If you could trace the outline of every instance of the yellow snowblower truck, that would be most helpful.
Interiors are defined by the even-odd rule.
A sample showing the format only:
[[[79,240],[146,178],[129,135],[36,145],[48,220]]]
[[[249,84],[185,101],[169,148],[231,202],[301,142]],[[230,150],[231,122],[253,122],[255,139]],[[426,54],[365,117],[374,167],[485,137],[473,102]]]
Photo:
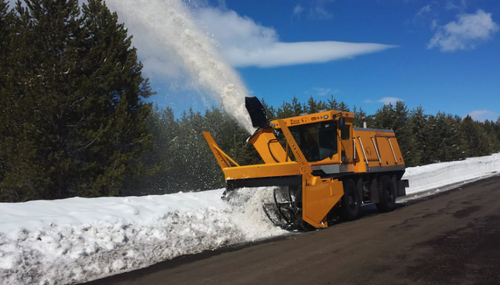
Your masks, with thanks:
[[[396,197],[405,195],[405,189],[409,181],[401,179],[405,171],[405,164],[394,131],[390,130],[357,128],[353,127],[354,113],[331,110],[268,122],[263,106],[256,97],[247,97],[245,104],[253,124],[257,129],[247,142],[253,144],[265,164],[240,166],[219,148],[209,133],[203,132],[206,140],[225,175],[228,191],[244,187],[274,186],[274,203],[263,205],[267,215],[274,223],[286,229],[297,229],[324,228],[338,219],[353,220],[359,218],[361,203],[375,203],[379,211],[386,212],[394,210]]]

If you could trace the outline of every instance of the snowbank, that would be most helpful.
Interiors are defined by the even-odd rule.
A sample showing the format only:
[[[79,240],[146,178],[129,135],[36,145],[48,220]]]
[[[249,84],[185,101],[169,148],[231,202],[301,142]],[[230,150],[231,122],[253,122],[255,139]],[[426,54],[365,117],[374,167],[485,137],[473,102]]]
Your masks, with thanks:
[[[242,191],[243,195],[240,203],[230,205],[221,199],[223,189],[194,193],[182,193],[158,196],[115,198],[75,198],[52,201],[34,201],[23,203],[0,203],[0,284],[59,284],[78,283],[144,267],[179,256],[218,248],[223,245],[233,244],[251,241],[287,233],[270,223],[262,210],[261,201],[263,196],[269,194],[270,188],[247,189]]]
[[[223,189],[192,193],[182,193],[158,196],[90,199],[76,198],[52,201],[34,201],[23,203],[0,203],[0,284],[65,284],[78,283],[144,267],[178,256],[214,249],[224,245],[247,242],[288,233],[270,224],[262,209],[262,200],[270,198],[271,188],[263,187],[256,189],[244,189],[239,203],[229,204],[220,199]],[[485,176],[500,170],[500,153],[488,157],[472,158],[458,162],[442,163],[407,169],[404,177],[410,181],[409,195],[446,185]]]
[[[407,168],[403,178],[409,180],[411,186],[406,190],[407,195],[414,194],[431,189],[442,187],[448,185],[480,178],[489,176],[500,172],[500,152],[491,156],[468,158],[466,160],[460,161],[439,163],[416,167]]]

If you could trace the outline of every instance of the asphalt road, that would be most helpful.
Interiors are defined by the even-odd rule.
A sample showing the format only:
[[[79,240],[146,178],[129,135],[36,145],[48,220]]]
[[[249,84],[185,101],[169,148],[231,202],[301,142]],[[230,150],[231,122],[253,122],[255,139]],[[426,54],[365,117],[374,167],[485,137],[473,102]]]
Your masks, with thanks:
[[[323,230],[290,236],[261,243],[178,258],[140,270],[91,282],[92,285],[111,284],[314,284],[500,284],[500,177],[496,176],[447,192],[403,205],[394,212],[372,215],[372,208],[366,207],[366,216],[357,221],[338,224]]]

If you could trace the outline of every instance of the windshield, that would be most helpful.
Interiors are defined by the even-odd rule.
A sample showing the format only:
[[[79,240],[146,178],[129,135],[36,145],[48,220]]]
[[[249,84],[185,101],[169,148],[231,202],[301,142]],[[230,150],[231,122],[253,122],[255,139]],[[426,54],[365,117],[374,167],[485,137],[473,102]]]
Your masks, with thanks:
[[[330,158],[338,152],[337,143],[337,126],[335,122],[322,122],[318,123],[289,127],[289,129],[301,150],[308,161],[319,161],[328,158]]]

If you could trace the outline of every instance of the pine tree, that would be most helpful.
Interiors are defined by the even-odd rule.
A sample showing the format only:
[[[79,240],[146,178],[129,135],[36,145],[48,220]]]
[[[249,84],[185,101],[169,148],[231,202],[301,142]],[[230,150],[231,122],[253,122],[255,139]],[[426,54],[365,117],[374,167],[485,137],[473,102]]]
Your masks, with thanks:
[[[465,145],[460,133],[460,127],[461,119],[457,117],[452,117],[451,115],[447,115],[439,111],[435,116],[429,116],[428,122],[424,128],[424,134],[427,138],[425,147],[423,148],[422,161],[425,164],[463,159],[464,157]]]
[[[80,187],[79,192],[86,196],[109,195],[117,195],[124,177],[143,171],[142,166],[138,159],[142,151],[149,148],[151,138],[146,129],[146,121],[152,105],[143,103],[141,98],[146,98],[152,95],[148,80],[143,78],[141,74],[142,66],[137,59],[136,49],[131,47],[131,37],[127,37],[127,32],[123,24],[119,24],[116,13],[111,13],[101,0],[90,0],[87,5],[83,4],[83,21],[88,30],[90,36],[85,39],[85,57],[83,73],[85,80],[83,84],[85,92],[93,96],[86,96],[78,111],[87,115],[85,123],[76,133],[84,143],[86,151],[82,152],[80,157],[83,168],[94,177],[87,186]],[[96,162],[95,166],[89,167],[89,160]]]
[[[460,133],[460,124],[461,118],[457,116],[447,115],[443,115],[444,127],[441,131],[441,135],[444,139],[442,141],[440,157],[439,156],[440,161],[453,161],[465,159],[465,152],[466,146],[464,141]]]
[[[295,116],[295,114],[290,103],[284,101],[282,105],[281,106],[277,108],[276,114],[276,118],[286,118]]]
[[[360,128],[362,128],[365,121],[366,122],[368,127],[369,123],[369,122],[371,118],[369,115],[368,117],[366,113],[361,107],[358,112],[356,106],[353,107],[354,119],[354,126]]]
[[[491,152],[496,152],[500,151],[500,142],[497,137],[497,132],[495,122],[489,120],[485,120],[483,124],[482,124],[485,131],[486,135],[488,138],[488,144]]]
[[[339,104],[338,110],[342,112],[350,112],[350,109],[347,104],[345,104],[342,100]]]
[[[429,138],[429,134],[426,129],[428,116],[423,113],[424,111],[421,105],[419,107],[411,112],[410,117],[411,130],[414,136],[415,140],[415,147],[419,157],[418,161],[415,161],[416,165],[420,165],[426,153],[426,152],[430,151],[428,143]]]
[[[304,106],[299,102],[298,98],[294,95],[294,96],[292,99],[291,105],[292,111],[294,115],[292,116],[298,116],[302,114],[306,111]]]
[[[276,119],[276,111],[274,107],[267,104],[267,102],[265,102],[264,98],[260,98],[262,99],[260,100],[263,107],[266,112],[266,115],[269,122],[275,119]]]
[[[453,116],[451,115],[447,115],[447,120],[453,131],[453,136],[451,140],[453,144],[450,150],[451,161],[462,160],[466,158],[466,151],[467,145],[461,134],[461,128],[462,118],[457,115]]]
[[[61,189],[53,186],[57,182],[54,175],[63,168],[67,168],[70,161],[65,157],[61,148],[67,138],[67,125],[63,118],[64,114],[63,102],[68,102],[73,94],[69,78],[72,74],[65,73],[73,61],[68,59],[75,54],[78,43],[80,21],[75,18],[79,13],[77,1],[26,1],[26,8],[18,0],[16,8],[17,16],[12,27],[10,47],[11,53],[7,64],[9,71],[6,77],[6,84],[1,95],[9,111],[6,120],[7,129],[4,134],[3,148],[8,156],[6,160],[9,166],[5,168],[5,176],[0,185],[1,192],[20,193],[29,189],[31,195],[22,195],[29,199],[41,197],[54,198],[59,196]],[[31,163],[24,168],[17,167],[23,161]],[[47,191],[49,187],[56,191]]]
[[[482,125],[476,122],[468,115],[462,120],[461,130],[461,134],[467,146],[466,151],[466,157],[475,157],[479,156],[488,155],[492,152],[489,146],[488,139]]]
[[[10,68],[8,65],[8,58],[10,54],[10,33],[13,22],[12,13],[9,13],[8,4],[5,0],[0,0],[0,70],[2,77],[7,75]],[[3,181],[7,166],[6,163],[7,157],[5,152],[8,148],[6,141],[7,127],[8,122],[7,114],[9,105],[8,100],[3,94],[3,91],[6,86],[6,81],[3,77],[0,82],[0,106],[3,106],[0,110],[0,134],[4,135],[3,139],[0,136],[0,181]],[[2,195],[9,196],[8,194],[4,194],[0,190],[0,201],[3,200]]]
[[[312,114],[310,113],[315,113],[319,112],[320,108],[318,102],[317,103],[311,95],[307,103],[307,113]]]
[[[495,124],[496,136],[498,141],[500,141],[500,117],[498,117],[496,122]]]
[[[2,69],[2,74],[6,74],[8,70],[6,65],[7,61],[6,60],[10,52],[10,33],[13,23],[13,17],[12,12],[9,12],[9,8],[8,3],[4,0],[0,0],[0,47],[1,45],[0,54],[0,61]],[[4,83],[4,80],[0,80],[0,83]]]
[[[7,200],[14,200],[62,198],[76,195],[87,196],[118,195],[124,177],[143,171],[138,159],[143,150],[149,147],[150,138],[146,130],[146,118],[152,106],[143,103],[141,99],[152,94],[147,81],[141,77],[141,66],[124,27],[100,0],[89,0],[81,11],[77,0],[25,0],[25,7],[19,1],[16,7],[17,16],[12,27],[11,54],[9,58],[10,67],[5,87],[1,92],[1,100],[9,107],[10,113],[6,114],[8,129],[2,134],[5,139],[0,142],[1,152],[6,154],[9,165],[4,170],[4,178],[0,183],[1,193],[20,193],[28,191],[32,194],[12,196]],[[23,161],[28,162],[25,167],[16,167]]]
[[[437,120],[436,116],[432,115],[426,115],[422,114],[422,116],[426,116],[427,119],[423,126],[417,122],[412,128],[416,137],[416,142],[417,146],[421,147],[421,153],[420,164],[424,165],[437,162],[438,153],[439,149],[438,149],[441,139],[436,131],[437,127]]]
[[[327,109],[330,110],[339,110],[339,105],[336,100],[336,98],[335,100],[332,94],[330,98],[327,102]]]

